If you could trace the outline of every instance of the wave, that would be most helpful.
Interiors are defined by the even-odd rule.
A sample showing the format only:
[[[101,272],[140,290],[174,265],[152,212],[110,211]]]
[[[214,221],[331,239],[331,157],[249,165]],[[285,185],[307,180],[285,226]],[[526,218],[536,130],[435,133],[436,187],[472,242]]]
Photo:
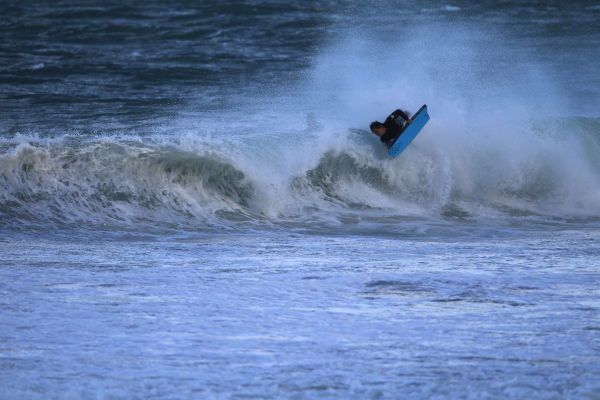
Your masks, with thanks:
[[[34,142],[22,143],[0,157],[0,214],[4,223],[21,222],[71,224],[140,223],[138,222],[177,224],[217,215],[222,210],[246,212],[249,208],[248,203],[254,189],[247,181],[245,174],[217,155],[201,155],[167,146],[147,145],[140,142],[100,141],[83,143],[69,142],[68,136],[65,141],[43,144]]]
[[[360,218],[416,217],[449,219],[564,218],[592,218],[600,215],[600,159],[600,121],[591,119],[570,119],[569,126],[578,126],[581,133],[564,138],[550,134],[547,128],[538,126],[527,138],[530,147],[525,151],[519,142],[501,150],[497,142],[488,138],[471,147],[463,142],[460,153],[453,147],[433,146],[431,138],[418,141],[399,159],[387,159],[369,143],[369,133],[359,131],[345,135],[345,140],[328,142],[315,153],[316,144],[309,145],[308,163],[291,167],[266,156],[249,160],[227,146],[219,145],[209,148],[169,139],[126,138],[83,139],[72,135],[53,140],[21,136],[3,140],[0,158],[0,221],[2,226],[61,225],[77,226],[136,225],[191,227],[231,226],[241,223],[271,223],[279,221],[339,221],[351,214]],[[278,178],[264,171],[277,171]],[[284,147],[289,142],[277,142]]]
[[[556,74],[540,61],[513,49],[516,39],[485,27],[438,23],[417,27],[403,27],[391,37],[387,25],[384,33],[351,28],[321,47],[308,71],[293,82],[256,89],[226,88],[240,93],[231,109],[191,113],[157,127],[155,132],[118,137],[97,134],[112,132],[109,128],[91,123],[88,134],[73,135],[50,133],[52,137],[0,134],[0,225],[12,229],[31,226],[147,226],[201,229],[296,222],[338,224],[416,219],[487,221],[597,219],[600,213],[600,119],[580,116],[581,108],[569,109],[568,105],[586,103],[580,99],[565,98],[555,80]],[[380,143],[361,127],[399,106],[413,111],[427,102],[432,119],[410,148],[397,159],[388,159]]]

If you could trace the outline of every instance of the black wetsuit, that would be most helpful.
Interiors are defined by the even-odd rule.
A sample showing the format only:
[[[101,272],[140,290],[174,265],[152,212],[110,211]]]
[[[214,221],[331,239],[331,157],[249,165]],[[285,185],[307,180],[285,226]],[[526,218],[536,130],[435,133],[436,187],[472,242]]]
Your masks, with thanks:
[[[403,130],[404,124],[397,124],[396,119],[400,117],[404,119],[405,121],[409,121],[409,117],[406,113],[399,109],[397,109],[391,114],[387,117],[383,124],[386,128],[386,133],[380,136],[380,140],[389,148],[394,142]]]

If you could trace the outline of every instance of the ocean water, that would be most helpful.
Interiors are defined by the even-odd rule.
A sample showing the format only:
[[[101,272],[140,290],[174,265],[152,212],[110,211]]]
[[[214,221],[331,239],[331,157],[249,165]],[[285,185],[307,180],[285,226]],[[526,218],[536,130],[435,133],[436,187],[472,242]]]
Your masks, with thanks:
[[[351,399],[440,398],[599,398],[600,389],[600,7],[596,1],[559,2],[507,1],[306,2],[302,1],[42,2],[8,0],[0,3],[0,379],[0,399],[75,398],[330,398]],[[432,120],[400,158],[387,159],[384,147],[368,132],[368,124],[398,107],[413,111],[427,103]]]

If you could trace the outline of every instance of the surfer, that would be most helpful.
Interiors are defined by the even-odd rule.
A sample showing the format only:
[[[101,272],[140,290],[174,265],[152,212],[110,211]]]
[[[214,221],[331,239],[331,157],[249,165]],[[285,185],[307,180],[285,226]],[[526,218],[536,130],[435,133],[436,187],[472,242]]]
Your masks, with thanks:
[[[398,137],[410,121],[409,117],[406,112],[399,109],[397,109],[387,117],[383,123],[375,121],[370,124],[370,129],[372,133],[379,137],[381,142],[382,142],[389,148]]]

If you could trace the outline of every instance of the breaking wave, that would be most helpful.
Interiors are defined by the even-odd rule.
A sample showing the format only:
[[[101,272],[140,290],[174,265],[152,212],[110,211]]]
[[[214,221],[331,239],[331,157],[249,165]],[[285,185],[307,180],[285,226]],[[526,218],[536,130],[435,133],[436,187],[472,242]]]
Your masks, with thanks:
[[[333,141],[306,155],[307,164],[290,166],[269,158],[244,159],[232,149],[208,148],[185,142],[120,139],[84,139],[66,136],[59,139],[20,137],[4,141],[0,162],[0,221],[4,227],[39,225],[143,225],[198,228],[251,222],[304,221],[339,221],[349,214],[365,219],[396,216],[407,217],[486,219],[523,218],[593,218],[600,215],[600,161],[599,120],[569,120],[569,126],[578,126],[581,133],[570,136],[568,141],[549,135],[532,134],[526,139],[531,146],[526,152],[516,143],[511,148],[499,149],[493,140],[487,147],[480,143],[473,149],[464,148],[459,152],[432,146],[429,139],[417,142],[400,159],[387,159],[373,149],[366,132],[349,133],[344,140]],[[264,171],[276,171],[277,175],[268,174]]]
[[[234,227],[242,224],[379,222],[416,218],[477,221],[598,219],[600,212],[600,119],[567,109],[550,73],[536,60],[502,56],[511,53],[509,39],[481,29],[440,25],[404,32],[402,41],[349,31],[322,48],[306,75],[288,87],[265,88],[263,94],[241,92],[235,108],[218,114],[203,114],[187,127],[184,120],[173,120],[173,135],[151,133],[118,137],[79,134],[47,137],[24,134],[4,135],[0,142],[0,225],[9,229],[32,226],[62,225],[75,226],[150,226],[179,228]],[[402,156],[391,160],[374,137],[360,127],[398,107],[415,111],[423,102],[428,104],[432,120]],[[221,132],[234,132],[224,140]],[[100,126],[89,130],[102,132]]]

